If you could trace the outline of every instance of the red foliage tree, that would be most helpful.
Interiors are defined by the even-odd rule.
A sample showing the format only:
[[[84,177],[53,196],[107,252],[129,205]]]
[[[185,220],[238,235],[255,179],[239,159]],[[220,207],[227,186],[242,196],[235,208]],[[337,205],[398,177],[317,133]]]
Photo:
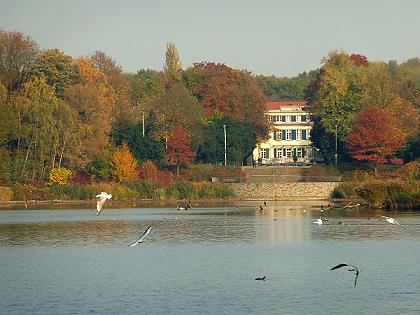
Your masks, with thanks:
[[[170,137],[167,142],[167,147],[165,150],[165,164],[170,165],[176,166],[177,170],[177,176],[179,176],[179,169],[182,164],[186,164],[191,162],[195,159],[196,155],[195,153],[191,151],[191,141],[187,134],[184,131],[181,125],[178,125],[173,131]]]
[[[354,158],[358,160],[373,161],[373,162],[382,164],[393,161],[392,156],[399,149],[404,146],[403,136],[402,131],[398,129],[392,116],[380,107],[376,105],[371,105],[364,108],[360,113],[352,130],[348,135],[346,140],[349,154]]]
[[[250,72],[242,70],[236,70],[219,63],[204,62],[194,64],[194,67],[190,68],[185,72],[184,77],[187,87],[198,100],[204,111],[204,114],[208,117],[215,115],[229,116],[241,122],[248,123],[256,132],[259,137],[265,138],[268,133],[268,122],[264,115],[265,109],[265,97],[262,89],[253,78]]]
[[[368,66],[369,64],[369,62],[366,56],[358,54],[353,54],[349,56],[351,57],[350,58],[354,63],[355,65],[359,67],[360,66]]]

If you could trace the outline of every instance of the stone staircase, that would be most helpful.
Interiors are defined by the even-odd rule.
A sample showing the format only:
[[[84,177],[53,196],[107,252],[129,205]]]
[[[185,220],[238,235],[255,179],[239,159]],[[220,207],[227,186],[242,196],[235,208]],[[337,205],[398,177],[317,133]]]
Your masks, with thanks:
[[[287,183],[310,182],[337,182],[341,181],[341,177],[337,176],[309,176],[305,175],[305,170],[312,166],[263,166],[255,168],[249,167],[243,167],[243,171],[245,172],[246,183]]]

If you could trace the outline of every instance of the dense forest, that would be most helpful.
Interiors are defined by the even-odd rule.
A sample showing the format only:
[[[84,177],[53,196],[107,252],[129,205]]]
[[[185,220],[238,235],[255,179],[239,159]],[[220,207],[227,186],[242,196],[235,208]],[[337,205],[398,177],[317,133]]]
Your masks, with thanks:
[[[175,178],[181,176],[184,167],[191,164],[221,164],[224,160],[224,125],[227,131],[228,165],[242,165],[247,163],[257,142],[267,138],[270,126],[264,115],[264,108],[266,100],[307,100],[314,120],[313,142],[328,163],[334,160],[336,137],[340,161],[365,161],[400,164],[416,160],[420,155],[419,121],[420,101],[420,59],[414,58],[400,64],[394,61],[384,62],[372,62],[362,55],[332,52],[323,60],[320,68],[306,72],[292,78],[256,75],[246,70],[234,69],[224,64],[208,62],[198,62],[184,70],[175,44],[168,42],[166,53],[162,58],[163,70],[140,69],[135,73],[125,73],[113,58],[100,51],[88,56],[75,58],[56,48],[43,50],[33,39],[18,32],[0,30],[0,184],[39,182],[66,183],[71,176],[72,180],[134,182],[158,176],[159,172],[171,173]]]

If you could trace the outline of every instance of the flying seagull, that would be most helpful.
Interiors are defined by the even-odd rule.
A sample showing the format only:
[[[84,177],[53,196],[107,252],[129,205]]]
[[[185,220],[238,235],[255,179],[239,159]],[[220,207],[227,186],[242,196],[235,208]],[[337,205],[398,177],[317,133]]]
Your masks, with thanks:
[[[391,224],[396,224],[404,228],[399,222],[394,219],[395,218],[385,216],[381,216],[383,219],[384,217],[386,221]]]
[[[106,200],[112,198],[112,195],[105,192],[101,192],[101,194],[96,195],[97,198],[101,198],[97,201],[97,215],[99,215]]]
[[[262,276],[264,277],[259,277],[255,278],[255,280],[259,280],[264,281],[266,280],[266,276]]]
[[[131,247],[138,245],[136,244],[142,243],[144,238],[148,235],[152,227],[150,225],[144,232],[139,239],[135,241],[131,244],[128,246]]]
[[[356,288],[357,281],[359,274],[359,270],[357,266],[341,263],[343,264],[339,264],[331,268],[330,270],[335,270],[344,267],[348,267],[347,271],[348,270],[350,272],[354,272],[355,274],[354,288],[355,286]]]

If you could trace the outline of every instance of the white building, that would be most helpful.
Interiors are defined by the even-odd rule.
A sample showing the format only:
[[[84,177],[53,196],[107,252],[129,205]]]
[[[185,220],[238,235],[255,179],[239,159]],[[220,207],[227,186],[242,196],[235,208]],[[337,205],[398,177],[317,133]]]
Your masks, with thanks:
[[[298,102],[270,102],[266,103],[266,117],[271,123],[271,130],[269,135],[269,139],[265,142],[259,143],[253,152],[253,159],[267,165],[272,165],[295,162],[306,163],[310,161],[313,155],[313,149],[310,137],[313,124],[311,120],[311,116],[306,107],[306,101]]]

